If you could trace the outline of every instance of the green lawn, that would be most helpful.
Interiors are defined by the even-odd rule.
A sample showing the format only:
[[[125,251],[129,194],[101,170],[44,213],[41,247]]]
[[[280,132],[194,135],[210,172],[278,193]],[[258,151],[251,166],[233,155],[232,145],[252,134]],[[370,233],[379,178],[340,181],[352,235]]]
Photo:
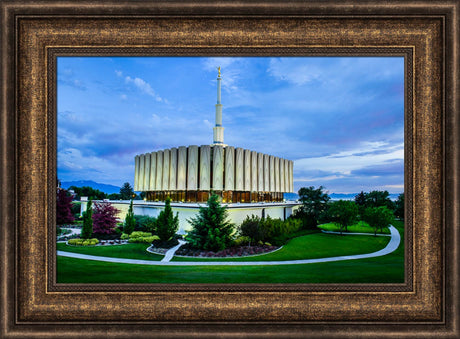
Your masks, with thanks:
[[[287,260],[310,259],[349,255],[361,254],[374,252],[384,248],[388,243],[391,237],[379,237],[355,235],[340,235],[320,233],[317,233],[299,237],[292,239],[280,249],[272,253],[244,258],[196,258],[174,257],[172,261],[270,261]]]
[[[348,232],[355,233],[374,233],[374,229],[371,227],[366,223],[360,220],[357,224],[349,226],[348,228]],[[338,226],[334,223],[328,223],[324,224],[318,225],[319,228],[327,231],[331,231],[340,232],[340,230]],[[388,228],[384,228],[382,232],[377,231],[377,234],[390,234],[390,232]]]
[[[99,256],[112,257],[132,259],[137,259],[159,261],[164,257],[161,255],[153,254],[146,251],[146,249],[150,246],[149,244],[135,243],[131,243],[122,245],[106,246],[70,246],[63,243],[57,243],[57,250],[92,255]]]
[[[401,244],[396,251],[385,256],[373,258],[325,263],[293,265],[261,266],[199,266],[187,267],[136,265],[111,263],[69,258],[57,256],[57,283],[64,283],[370,283],[404,283],[404,227],[402,222],[396,221],[394,225],[400,233],[402,238]],[[380,239],[389,239],[385,237],[376,237]],[[345,240],[348,236],[342,236]],[[84,250],[91,250],[89,247]]]

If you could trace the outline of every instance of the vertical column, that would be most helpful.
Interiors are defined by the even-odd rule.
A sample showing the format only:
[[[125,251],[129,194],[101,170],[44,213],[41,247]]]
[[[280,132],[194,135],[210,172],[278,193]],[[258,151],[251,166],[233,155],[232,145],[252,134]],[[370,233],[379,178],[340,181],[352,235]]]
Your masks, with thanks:
[[[269,177],[270,178],[269,185],[269,190],[270,192],[274,192],[275,190],[275,181],[274,174],[275,176],[274,163],[274,156],[270,155],[269,158],[269,172],[270,170]]]
[[[163,179],[162,181],[163,173],[163,151],[158,151],[157,154],[157,164],[156,183],[156,190],[158,191],[162,191],[163,189]]]
[[[264,156],[262,153],[258,153],[257,155],[258,171],[258,191],[260,192],[264,191],[264,169],[263,162]]]
[[[293,161],[289,161],[289,170],[290,186],[290,192],[294,193],[294,189],[293,174]]]
[[[150,152],[150,180],[149,191],[155,191],[156,189],[156,171],[157,165],[156,167],[157,159],[157,154],[156,152],[152,152],[151,154]]]
[[[238,191],[243,191],[244,189],[244,150],[241,148],[236,148],[235,151],[235,190]]]
[[[177,190],[186,190],[186,179],[187,157],[187,148],[184,146],[182,146],[178,148],[178,153],[177,174]]]
[[[244,191],[251,191],[251,151],[246,149],[244,151]]]
[[[280,192],[280,161],[281,159],[277,157],[274,158],[274,162],[275,170],[274,168],[275,176],[275,192]]]
[[[171,150],[167,149],[163,151],[163,172],[162,189],[165,191],[169,191],[169,180],[170,160],[170,151]]]
[[[235,188],[235,150],[233,146],[227,146],[225,149],[225,190],[228,191],[233,191]]]
[[[290,182],[289,184],[290,179],[289,162],[290,161],[286,159],[282,159],[284,160],[284,181],[285,183],[284,192],[289,192],[291,191]]]
[[[269,186],[270,181],[270,177],[269,160],[269,156],[266,154],[264,154],[264,190],[265,192],[269,192],[270,188],[270,184]]]
[[[134,191],[139,191],[138,185],[139,179],[139,155],[136,155],[135,158],[135,163],[134,186]]]
[[[188,162],[187,171],[187,190],[197,190],[198,186],[198,146],[194,145],[188,147],[188,151],[187,164]]]
[[[170,161],[169,180],[169,190],[174,191],[176,190],[177,176],[177,148],[171,148],[170,153]]]
[[[251,154],[251,191],[253,192],[257,192],[258,182],[258,165],[257,161],[258,161],[257,153],[256,151],[252,151]]]
[[[212,149],[213,153],[213,159],[212,182],[212,189],[216,191],[221,191],[223,190],[223,186],[224,162],[224,151],[222,146],[213,145]]]
[[[210,174],[211,176],[210,169],[210,146],[208,145],[201,145],[200,148],[200,163],[199,180],[199,184],[198,186],[199,190],[204,191],[210,190]]]
[[[146,153],[148,154],[145,154],[144,174],[144,191],[148,191],[150,186],[150,153]]]
[[[286,175],[285,168],[285,159],[280,159],[280,192],[287,192],[287,188],[285,178],[285,173]]]
[[[144,186],[144,180],[145,166],[144,168],[145,160],[145,156],[146,155],[142,154],[140,156],[139,182],[139,191],[145,191]]]

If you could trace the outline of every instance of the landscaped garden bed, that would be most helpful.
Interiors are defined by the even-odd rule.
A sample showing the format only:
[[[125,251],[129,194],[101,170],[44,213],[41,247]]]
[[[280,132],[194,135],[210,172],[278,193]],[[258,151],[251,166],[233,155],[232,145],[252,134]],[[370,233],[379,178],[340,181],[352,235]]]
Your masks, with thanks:
[[[231,247],[224,250],[215,252],[196,249],[192,248],[186,244],[178,249],[175,254],[175,256],[186,257],[195,257],[210,258],[217,257],[221,258],[234,257],[241,257],[257,255],[263,254],[267,253],[272,252],[280,248],[279,246],[267,245],[245,246]]]

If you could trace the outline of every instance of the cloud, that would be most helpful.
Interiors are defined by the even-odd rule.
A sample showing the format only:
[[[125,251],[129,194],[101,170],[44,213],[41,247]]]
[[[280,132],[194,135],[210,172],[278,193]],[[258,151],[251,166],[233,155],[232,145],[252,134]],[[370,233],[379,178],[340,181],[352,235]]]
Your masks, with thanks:
[[[118,70],[115,70],[115,72],[118,77],[122,77],[123,76],[123,72]]]
[[[153,89],[149,83],[142,79],[137,77],[133,78],[129,76],[126,76],[125,79],[126,83],[133,84],[144,93],[155,98],[156,101],[160,102],[164,101],[163,100]]]

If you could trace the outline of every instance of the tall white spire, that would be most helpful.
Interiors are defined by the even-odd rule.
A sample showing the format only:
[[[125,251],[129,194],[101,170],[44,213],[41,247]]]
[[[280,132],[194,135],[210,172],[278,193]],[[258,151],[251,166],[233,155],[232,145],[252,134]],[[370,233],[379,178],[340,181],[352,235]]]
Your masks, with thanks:
[[[222,126],[222,115],[221,92],[221,75],[220,71],[221,69],[219,65],[218,69],[217,86],[217,104],[215,105],[216,109],[215,118],[216,121],[215,126],[213,129],[213,144],[216,145],[224,145],[223,135],[224,129]]]

